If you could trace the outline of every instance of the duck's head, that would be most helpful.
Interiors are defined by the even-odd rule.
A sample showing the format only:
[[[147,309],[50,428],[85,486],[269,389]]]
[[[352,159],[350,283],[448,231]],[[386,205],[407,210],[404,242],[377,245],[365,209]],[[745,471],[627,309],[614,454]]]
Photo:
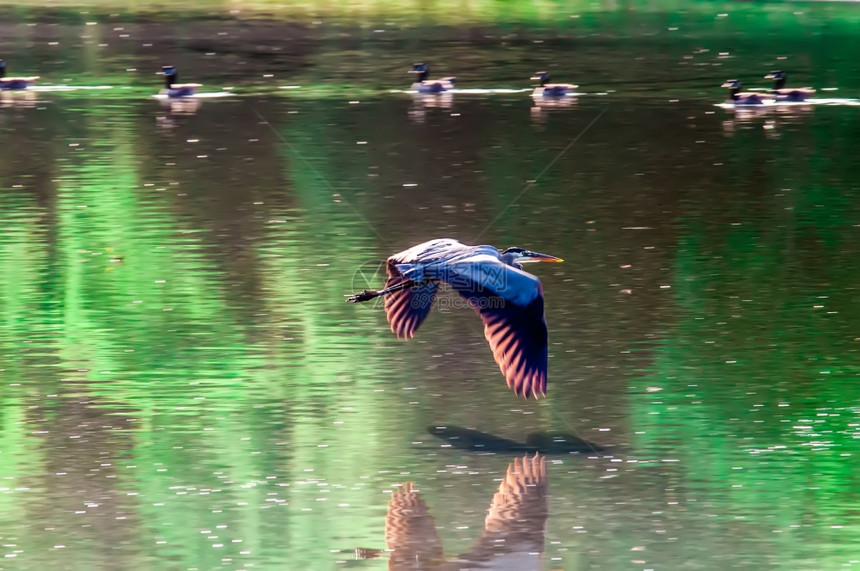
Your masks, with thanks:
[[[736,90],[740,90],[741,86],[741,82],[736,79],[731,79],[725,81],[720,87],[725,88]]]
[[[178,77],[178,74],[175,66],[168,65],[162,66],[162,70],[156,73],[157,75],[161,75],[165,76],[165,84],[168,88],[175,83]]]
[[[424,81],[428,78],[429,74],[429,65],[423,62],[413,64],[411,71],[410,69],[408,73],[414,73],[418,75],[418,81]]]
[[[784,71],[778,70],[776,71],[772,71],[764,77],[767,79],[771,79],[775,81],[774,88],[776,89],[780,89],[784,88],[787,80],[787,75]]]
[[[551,78],[549,72],[543,71],[539,71],[534,74],[530,79],[532,81],[539,81],[541,86],[543,86],[549,83]]]
[[[562,262],[562,259],[552,256],[535,252],[519,247],[509,247],[501,252],[501,259],[505,264],[520,268],[522,263],[543,262]]]

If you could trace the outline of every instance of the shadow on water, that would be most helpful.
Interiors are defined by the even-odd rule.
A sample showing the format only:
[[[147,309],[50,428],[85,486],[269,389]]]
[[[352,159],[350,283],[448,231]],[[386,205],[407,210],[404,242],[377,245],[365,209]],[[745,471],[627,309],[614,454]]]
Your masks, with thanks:
[[[601,452],[604,448],[571,434],[561,433],[529,433],[524,443],[457,426],[428,426],[427,432],[455,448],[474,451],[497,453],[520,453],[563,454]]]
[[[506,473],[493,497],[486,516],[483,531],[467,553],[451,558],[445,555],[442,541],[428,506],[414,484],[407,482],[397,488],[391,495],[385,520],[385,539],[387,550],[391,552],[388,569],[404,571],[408,569],[449,570],[468,568],[501,569],[540,569],[545,540],[545,531],[548,514],[548,477],[545,457],[536,454],[516,459],[508,465]],[[384,551],[378,549],[356,548],[356,559],[373,559],[384,555]]]

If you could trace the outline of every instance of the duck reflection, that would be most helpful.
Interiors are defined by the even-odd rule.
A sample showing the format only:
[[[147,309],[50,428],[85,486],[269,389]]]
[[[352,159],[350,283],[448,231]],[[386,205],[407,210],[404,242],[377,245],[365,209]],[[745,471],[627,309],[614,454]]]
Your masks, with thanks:
[[[17,107],[22,108],[32,108],[36,106],[37,102],[37,93],[26,90],[13,91],[9,90],[0,90],[0,107],[5,108]]]
[[[183,98],[162,98],[158,100],[161,105],[166,111],[165,114],[157,117],[158,124],[164,128],[171,129],[176,127],[178,123],[177,121],[179,117],[194,115],[202,104],[201,100],[193,97],[187,97]]]
[[[485,569],[519,571],[541,568],[541,555],[544,549],[545,527],[548,515],[548,483],[545,457],[537,455],[515,459],[509,466],[493,498],[486,517],[483,533],[469,552],[447,560],[434,520],[423,498],[411,483],[407,483],[392,493],[385,522],[385,537],[387,548],[392,551],[388,567],[390,571],[452,571],[462,569]]]
[[[578,98],[567,96],[568,97],[544,98],[532,98],[534,105],[530,108],[532,120],[537,123],[542,123],[546,121],[548,114],[556,110],[574,107],[578,102]]]
[[[412,103],[408,112],[410,118],[417,123],[424,123],[428,109],[437,109],[450,110],[453,105],[454,97],[452,93],[446,92],[435,94],[427,94],[415,93],[412,97]]]
[[[728,134],[740,128],[761,128],[767,131],[769,135],[774,134],[780,125],[796,123],[803,120],[814,111],[814,105],[806,105],[793,104],[789,105],[775,105],[764,107],[738,107],[733,109],[731,117],[723,121],[723,128]]]

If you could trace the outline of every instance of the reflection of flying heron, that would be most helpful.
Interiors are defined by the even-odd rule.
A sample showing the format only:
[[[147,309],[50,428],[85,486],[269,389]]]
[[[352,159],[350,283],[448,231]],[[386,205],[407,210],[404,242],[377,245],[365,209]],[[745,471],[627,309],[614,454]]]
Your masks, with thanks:
[[[509,465],[489,508],[485,520],[483,533],[469,552],[449,561],[445,560],[443,547],[432,516],[421,495],[408,482],[392,493],[385,522],[385,535],[387,548],[392,551],[388,567],[390,571],[422,570],[437,571],[470,568],[526,571],[530,569],[541,569],[541,555],[544,549],[546,523],[548,515],[548,482],[545,457],[536,456],[516,459]],[[370,550],[359,550],[363,553],[379,554]]]
[[[525,397],[545,395],[547,378],[547,329],[544,314],[543,292],[538,278],[522,270],[522,262],[562,262],[559,258],[514,247],[501,251],[490,245],[468,246],[451,239],[436,239],[418,245],[390,257],[387,262],[388,280],[383,290],[366,290],[348,297],[347,302],[362,302],[385,295],[385,310],[393,332],[400,338],[411,338],[426,317],[435,299],[439,282],[446,282],[464,298],[482,316],[486,337],[507,383],[517,394]]]

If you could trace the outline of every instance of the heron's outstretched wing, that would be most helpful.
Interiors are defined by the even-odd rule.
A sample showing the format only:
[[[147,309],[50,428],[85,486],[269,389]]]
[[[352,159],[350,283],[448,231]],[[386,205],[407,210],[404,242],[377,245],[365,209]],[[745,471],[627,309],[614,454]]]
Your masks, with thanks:
[[[545,318],[542,289],[537,277],[487,256],[481,255],[471,260],[447,265],[443,273],[433,275],[447,282],[461,295],[466,298],[483,319],[485,336],[489,343],[495,359],[506,379],[507,383],[518,395],[539,397],[546,394],[548,359],[548,336]]]
[[[494,358],[505,377],[508,385],[520,396],[538,398],[546,395],[548,360],[548,337],[544,314],[543,296],[539,296],[528,305],[524,307],[508,302],[499,307],[489,306],[476,308],[484,320],[485,335],[494,354]]]
[[[515,459],[508,467],[506,474],[493,498],[485,520],[485,528],[481,537],[469,553],[459,558],[463,560],[491,562],[494,558],[500,562],[507,560],[516,560],[518,570],[524,570],[532,566],[536,569],[541,569],[539,557],[544,550],[545,526],[548,515],[548,482],[545,457],[537,455]],[[495,567],[490,563],[489,568]]]
[[[428,314],[435,299],[438,282],[427,282],[411,288],[396,291],[385,296],[384,308],[392,331],[400,338],[412,338],[416,331]],[[395,265],[401,261],[393,257],[387,261],[388,277],[386,288],[397,285],[407,280]]]
[[[441,540],[436,529],[434,520],[419,493],[414,490],[412,483],[404,483],[401,487],[392,493],[385,522],[385,536],[387,548],[393,551],[389,563],[389,569],[430,569],[442,563],[444,555]]]

